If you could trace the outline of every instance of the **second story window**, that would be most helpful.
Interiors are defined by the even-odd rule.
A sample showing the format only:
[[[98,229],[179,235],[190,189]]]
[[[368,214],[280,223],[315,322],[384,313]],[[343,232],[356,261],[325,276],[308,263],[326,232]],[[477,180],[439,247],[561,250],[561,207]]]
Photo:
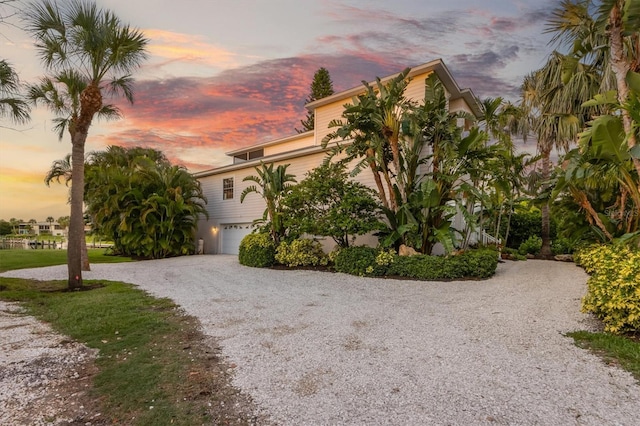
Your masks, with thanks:
[[[232,199],[233,199],[234,191],[234,179],[232,178],[224,178],[223,181],[223,200]]]

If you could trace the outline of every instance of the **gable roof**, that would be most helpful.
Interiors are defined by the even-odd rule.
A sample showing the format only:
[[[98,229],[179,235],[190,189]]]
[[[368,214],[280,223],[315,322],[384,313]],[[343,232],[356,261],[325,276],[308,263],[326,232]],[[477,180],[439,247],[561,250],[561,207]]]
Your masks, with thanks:
[[[444,63],[442,59],[437,59],[410,69],[408,76],[410,78],[431,71],[435,72],[447,91],[450,95],[450,100],[454,100],[463,98],[477,117],[481,116],[480,102],[469,88],[461,89],[453,78],[449,70]],[[363,93],[363,86],[359,85],[350,89],[322,98],[306,104],[307,109],[312,110],[321,106],[343,99],[349,99]],[[394,74],[380,79],[383,84],[398,76],[400,72]],[[369,82],[370,85],[375,85],[377,81]]]

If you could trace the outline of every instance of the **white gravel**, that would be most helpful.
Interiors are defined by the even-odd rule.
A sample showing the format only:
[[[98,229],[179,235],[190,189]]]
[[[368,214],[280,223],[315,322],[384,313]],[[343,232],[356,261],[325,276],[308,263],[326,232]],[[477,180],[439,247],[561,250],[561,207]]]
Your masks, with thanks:
[[[254,269],[238,265],[236,256],[205,255],[133,263],[92,265],[92,271],[84,274],[84,279],[107,279],[133,283],[157,296],[169,297],[200,319],[205,333],[218,338],[229,361],[237,365],[233,384],[252,396],[257,405],[276,423],[285,425],[388,424],[480,425],[485,424],[526,425],[638,425],[640,417],[640,388],[631,375],[578,348],[563,333],[580,329],[594,330],[598,323],[580,311],[580,299],[585,294],[587,275],[574,264],[533,260],[500,264],[496,276],[487,281],[424,282],[375,279],[322,272]],[[66,266],[6,272],[2,276],[48,279],[66,279]]]
[[[74,396],[88,389],[88,382],[84,380],[88,369],[95,358],[96,352],[53,331],[50,326],[26,315],[18,304],[0,301],[0,425],[51,425],[66,424],[87,415],[83,406],[77,406]]]

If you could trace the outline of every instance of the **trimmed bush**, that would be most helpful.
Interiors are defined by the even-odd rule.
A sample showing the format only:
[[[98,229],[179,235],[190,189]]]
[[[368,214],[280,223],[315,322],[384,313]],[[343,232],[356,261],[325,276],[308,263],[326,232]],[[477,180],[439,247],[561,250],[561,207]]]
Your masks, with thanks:
[[[591,276],[587,283],[587,294],[582,301],[582,311],[592,313],[602,320],[605,326],[605,331],[616,333],[640,330],[640,251],[633,251],[627,247],[601,245],[588,247],[574,254],[574,258],[577,264],[581,265]]]
[[[277,248],[275,256],[275,260],[280,263],[289,267],[302,266],[324,266],[328,264],[328,257],[324,252],[320,243],[309,239],[296,239],[290,243],[282,242]]]
[[[470,250],[460,255],[447,257],[423,255],[409,256],[398,256],[391,252],[384,252],[368,247],[351,247],[340,250],[335,261],[335,269],[340,272],[363,276],[367,275],[380,276],[396,276],[412,278],[423,280],[441,280],[471,278],[488,278],[495,273],[498,262],[498,252],[490,249]]]
[[[360,276],[373,275],[377,268],[376,259],[378,252],[375,248],[364,246],[353,246],[340,249],[340,250],[335,257],[334,266],[336,271]]]
[[[267,267],[272,266],[275,262],[275,255],[276,249],[275,244],[269,235],[265,233],[256,233],[254,234],[249,234],[242,239],[239,249],[239,263],[246,266],[255,267]]]

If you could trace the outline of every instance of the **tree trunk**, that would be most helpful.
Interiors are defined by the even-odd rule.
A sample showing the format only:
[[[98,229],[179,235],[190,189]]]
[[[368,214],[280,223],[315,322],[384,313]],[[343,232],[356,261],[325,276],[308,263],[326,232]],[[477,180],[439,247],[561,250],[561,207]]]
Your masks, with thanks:
[[[550,227],[550,200],[547,200],[543,205],[541,209],[541,215],[542,219],[541,230],[542,245],[540,253],[541,257],[546,259],[551,258],[552,254],[551,250]],[[549,180],[551,172],[551,162],[550,157],[551,147],[549,143],[549,146],[545,146],[541,151],[542,157],[542,179],[544,185]]]
[[[68,256],[68,285],[69,289],[78,289],[83,286],[82,273],[82,243],[84,239],[83,201],[84,189],[84,147],[87,134],[80,132],[74,132],[72,139],[72,168],[70,220],[69,225],[67,258]]]
[[[615,74],[618,92],[618,101],[622,104],[627,101],[629,94],[629,88],[626,79],[627,73],[631,68],[631,64],[624,55],[623,24],[622,19],[621,4],[625,2],[617,2],[612,8],[609,17],[609,26],[608,30],[610,43],[611,66]],[[637,142],[632,126],[632,120],[628,110],[622,108],[622,115],[623,123],[629,149],[633,148]],[[633,163],[637,173],[640,175],[640,159],[633,157]]]
[[[69,236],[67,258],[68,256],[68,283],[69,289],[78,289],[83,286],[82,273],[83,248],[86,244],[84,230],[84,158],[85,144],[93,117],[102,107],[102,97],[100,89],[97,84],[91,83],[80,93],[80,112],[79,117],[73,117],[69,126],[72,143],[72,165],[71,208],[69,228]]]
[[[89,271],[91,270],[88,255],[88,251],[86,241],[86,239],[83,232],[82,244],[82,251],[81,255],[82,263],[82,271]],[[84,222],[83,224],[83,230],[84,232]]]

